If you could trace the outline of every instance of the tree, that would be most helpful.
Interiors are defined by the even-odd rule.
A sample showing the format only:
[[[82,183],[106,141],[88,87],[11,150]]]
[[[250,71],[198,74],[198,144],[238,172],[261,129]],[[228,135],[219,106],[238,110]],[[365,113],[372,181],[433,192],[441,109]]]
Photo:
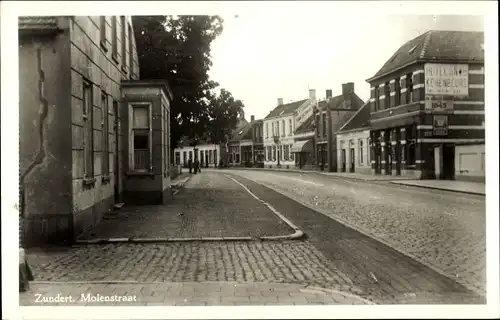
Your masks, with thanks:
[[[226,137],[230,135],[231,131],[235,128],[238,122],[238,117],[242,114],[244,106],[243,102],[234,98],[230,92],[222,88],[219,95],[211,97],[211,102],[208,110],[210,119],[207,128],[208,137],[212,143],[221,143],[226,141]]]
[[[193,137],[203,135],[210,122],[209,113],[209,104],[213,89],[219,84],[210,80],[208,73],[211,66],[210,45],[223,30],[223,20],[218,16],[133,16],[133,20],[140,70],[140,79],[163,79],[167,81],[174,95],[174,99],[171,104],[171,144],[174,149],[182,136]]]

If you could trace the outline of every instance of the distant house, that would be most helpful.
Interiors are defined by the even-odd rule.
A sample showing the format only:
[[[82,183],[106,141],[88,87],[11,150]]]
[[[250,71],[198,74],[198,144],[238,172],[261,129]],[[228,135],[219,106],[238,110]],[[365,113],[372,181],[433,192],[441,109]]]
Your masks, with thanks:
[[[295,167],[301,169],[313,169],[315,165],[315,125],[314,120],[315,118],[312,112],[307,119],[295,130],[294,135],[294,143],[292,146],[292,152],[294,155],[295,163]]]
[[[422,179],[471,179],[484,181],[485,136],[484,119],[484,34],[480,32],[446,31],[429,31],[404,44],[394,53],[374,76],[367,80],[371,87],[371,134],[373,161],[372,169],[376,174],[397,175],[404,175]]]
[[[360,97],[354,92],[354,82],[342,84],[342,94],[332,97],[332,90],[327,90],[326,99],[318,102],[315,112],[315,136],[316,164],[319,169],[331,171],[338,171],[337,160],[337,146],[335,134],[352,116],[364,103]]]
[[[241,160],[241,164],[247,166],[262,166],[264,161],[263,140],[263,120],[255,120],[255,116],[252,115],[250,123],[244,128],[240,142],[241,154],[242,158]]]
[[[284,104],[282,98],[278,98],[278,104],[266,117],[263,121],[264,128],[264,155],[265,153],[264,164],[267,167],[290,167],[295,165],[294,153],[292,151],[292,147],[295,141],[294,136],[295,129],[307,120],[312,113],[312,109],[316,102],[316,91],[312,88],[309,92],[309,98]]]
[[[370,103],[368,101],[336,132],[337,150],[337,154],[338,172],[356,172],[366,174],[371,174],[370,143]]]
[[[222,148],[224,147],[219,144],[215,144],[202,140],[197,142],[195,146],[194,142],[186,137],[182,137],[177,148],[174,149],[174,163],[183,167],[187,169],[189,158],[193,161],[198,158],[202,167],[217,167]]]
[[[248,122],[245,118],[244,112],[242,111],[238,118],[238,120],[235,129],[233,129],[230,135],[226,144],[226,148],[223,151],[225,155],[224,157],[225,165],[233,166],[237,165],[241,165],[241,147],[240,143],[246,132],[251,129]]]
[[[20,166],[21,240],[24,246],[71,243],[82,233],[95,225],[115,203],[123,201],[130,203],[143,201],[152,204],[168,201],[170,189],[169,169],[170,165],[170,103],[173,98],[167,82],[139,80],[139,66],[131,16],[52,16],[19,17],[19,76]]]

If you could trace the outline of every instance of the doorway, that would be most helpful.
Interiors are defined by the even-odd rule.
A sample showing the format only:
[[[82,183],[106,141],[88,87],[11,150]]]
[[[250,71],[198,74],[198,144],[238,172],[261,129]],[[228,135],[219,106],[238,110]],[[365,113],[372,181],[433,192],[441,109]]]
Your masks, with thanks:
[[[401,174],[402,159],[401,154],[401,144],[398,143],[396,146],[395,158],[396,164],[395,162],[396,168],[396,175],[400,176]]]
[[[442,178],[446,180],[454,180],[455,178],[455,146],[451,144],[445,144],[442,149]]]
[[[350,172],[355,172],[355,150],[354,148],[350,148]]]
[[[346,172],[346,150],[344,149],[342,149],[342,165],[341,170],[342,172]]]

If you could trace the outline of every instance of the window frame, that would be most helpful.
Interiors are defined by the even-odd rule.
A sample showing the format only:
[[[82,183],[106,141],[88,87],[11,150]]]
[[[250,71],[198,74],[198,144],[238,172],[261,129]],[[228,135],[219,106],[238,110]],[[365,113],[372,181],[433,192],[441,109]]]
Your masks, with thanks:
[[[380,105],[380,98],[379,85],[375,85],[377,86],[374,86],[375,96],[375,105],[374,112],[379,111]]]
[[[406,96],[407,104],[409,104],[413,102],[413,73],[408,73],[406,77]]]
[[[358,148],[359,152],[358,159],[360,165],[363,165],[364,163],[364,143],[363,139],[359,139],[358,142]]]
[[[101,152],[101,157],[102,165],[101,163],[102,181],[109,181],[110,173],[110,169],[109,152],[110,154],[109,145],[109,96],[105,91],[101,90],[101,111],[102,117],[101,122],[102,145]]]
[[[327,125],[326,112],[324,112],[321,114],[322,128],[323,137],[326,137],[327,135]]]
[[[93,130],[94,132],[93,124],[94,120],[93,89],[93,83],[84,78],[82,87],[83,93],[83,98],[82,102],[83,106],[83,114],[82,116],[84,124],[83,154],[84,170],[84,183],[90,184],[95,182],[95,176],[94,169],[95,165],[94,160],[94,139]]]
[[[128,102],[129,118],[129,172],[146,173],[152,173],[154,170],[152,152],[153,147],[152,142],[152,103],[150,102]],[[135,154],[134,141],[135,135],[134,131],[139,130],[148,131],[148,160],[149,168],[145,169],[135,169]],[[134,108],[146,108],[148,111],[148,128],[134,128]]]
[[[100,21],[100,45],[102,49],[106,52],[108,51],[107,40],[106,29],[107,31],[107,20],[106,16],[101,16],[99,17]]]
[[[401,87],[400,78],[396,78],[395,81],[395,105],[396,107],[402,104],[401,101]]]
[[[289,136],[293,135],[293,132],[292,119],[289,119]]]
[[[114,16],[111,16],[111,40],[112,54],[112,58],[117,65],[119,63],[118,56],[118,45],[117,40],[118,35],[117,24],[117,16],[112,15]]]
[[[286,136],[286,130],[285,121],[283,118],[282,123],[282,132],[281,136],[284,137]]]
[[[391,108],[390,97],[391,90],[390,89],[390,81],[386,81],[388,82],[385,82],[384,90],[384,94],[385,98],[384,105],[385,106],[384,109],[389,109]]]
[[[126,17],[124,16],[120,16],[121,30],[121,68],[124,73],[127,74],[127,58],[126,54],[127,34],[127,28]]]
[[[129,64],[128,62],[129,68],[129,77],[131,80],[135,71],[134,64],[134,49],[133,51],[134,45],[134,38],[133,31],[131,26],[128,22],[127,24],[128,32],[128,46],[129,50],[128,54]]]

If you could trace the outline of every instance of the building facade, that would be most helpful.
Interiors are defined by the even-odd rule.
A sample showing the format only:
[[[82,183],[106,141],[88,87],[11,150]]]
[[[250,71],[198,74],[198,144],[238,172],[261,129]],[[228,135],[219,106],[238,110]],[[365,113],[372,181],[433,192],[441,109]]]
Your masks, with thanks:
[[[295,168],[301,169],[310,170],[315,168],[315,138],[314,115],[311,111],[311,113],[304,123],[303,123],[295,130],[294,135],[294,143],[292,146],[292,153],[294,154],[295,164]]]
[[[248,167],[262,167],[264,159],[263,142],[263,120],[255,120],[255,116],[252,115],[250,123],[243,129],[242,136],[240,142],[241,158],[241,165]]]
[[[294,134],[296,129],[308,119],[313,107],[316,103],[316,90],[310,89],[308,99],[283,104],[283,98],[279,98],[277,107],[273,109],[263,121],[264,139],[264,165],[266,168],[281,167],[289,168],[295,166],[295,154],[291,151],[295,141]]]
[[[20,17],[19,23],[20,127],[20,191],[21,203],[20,216],[22,240],[26,246],[48,243],[71,243],[81,233],[95,225],[108,210],[128,192],[126,170],[130,163],[129,144],[135,142],[132,134],[124,129],[131,120],[122,97],[122,81],[133,81],[139,79],[139,67],[131,16],[76,16],[46,17]],[[162,119],[161,134],[153,137],[167,140],[168,132]],[[141,139],[151,149],[153,136],[149,132]],[[153,150],[150,156],[144,159],[151,164],[151,158],[159,157],[162,164],[164,151],[159,155]],[[168,89],[160,89],[168,97],[162,104],[168,113],[169,98]],[[150,131],[153,122],[149,119]]]
[[[336,134],[338,172],[346,172],[367,174],[371,174],[370,143],[370,106],[369,102],[363,105],[341,128]]]
[[[217,144],[201,143],[195,147],[193,146],[185,146],[179,147],[174,149],[174,163],[183,167],[186,168],[188,167],[188,160],[198,158],[202,167],[217,167],[219,162],[220,156],[221,145]]]
[[[475,149],[484,144],[484,53],[483,48],[484,34],[479,32],[441,31],[429,31],[403,45],[372,78],[367,80],[371,87],[371,139],[372,169],[375,174],[398,175],[410,176],[419,179],[453,179],[460,178],[456,166],[457,150]],[[480,156],[476,156],[476,161],[480,161]]]
[[[363,104],[363,101],[354,93],[354,82],[342,84],[342,94],[332,97],[332,90],[326,90],[326,99],[318,102],[314,112],[315,118],[315,137],[316,165],[319,170],[326,170],[330,172],[338,171],[337,158],[337,146],[335,133],[344,125]]]

